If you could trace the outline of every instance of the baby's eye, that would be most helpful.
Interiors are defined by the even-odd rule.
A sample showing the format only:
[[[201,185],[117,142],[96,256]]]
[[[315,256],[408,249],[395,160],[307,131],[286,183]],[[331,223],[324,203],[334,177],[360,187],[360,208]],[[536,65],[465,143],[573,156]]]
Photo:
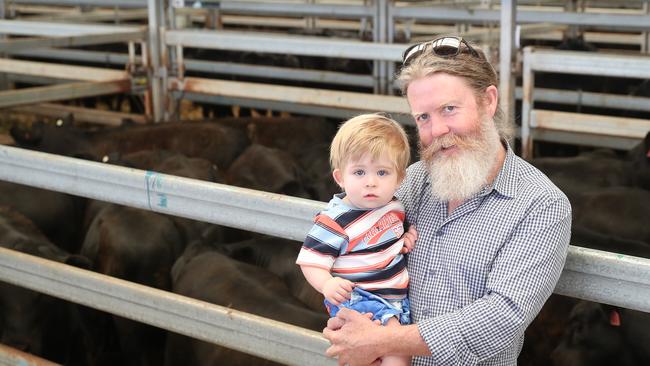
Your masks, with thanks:
[[[360,169],[356,170],[354,170],[352,174],[358,176],[363,176],[365,173],[365,171]]]
[[[386,176],[390,174],[391,173],[387,170],[379,170],[377,173],[378,176]]]

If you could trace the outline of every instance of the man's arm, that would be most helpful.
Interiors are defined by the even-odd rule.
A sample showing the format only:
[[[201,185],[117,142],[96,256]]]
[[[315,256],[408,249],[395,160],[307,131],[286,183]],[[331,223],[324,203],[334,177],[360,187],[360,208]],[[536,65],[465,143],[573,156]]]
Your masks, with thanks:
[[[467,364],[472,365],[501,353],[523,334],[526,328],[534,318],[552,292],[562,271],[570,238],[571,216],[570,203],[563,197],[539,205],[532,210],[518,225],[509,241],[504,244],[495,258],[487,279],[485,295],[470,304],[452,312],[424,320],[417,324],[422,337],[428,345],[436,364],[445,365]]]

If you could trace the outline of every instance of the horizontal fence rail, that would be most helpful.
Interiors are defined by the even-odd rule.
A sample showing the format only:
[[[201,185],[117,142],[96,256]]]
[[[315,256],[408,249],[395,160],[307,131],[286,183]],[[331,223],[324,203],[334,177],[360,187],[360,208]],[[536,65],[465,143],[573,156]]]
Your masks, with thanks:
[[[175,332],[290,365],[336,365],[335,361],[324,356],[328,343],[319,333],[269,319],[137,284],[7,249],[0,247],[0,279],[13,284],[162,328]]]
[[[392,61],[396,62],[401,61],[401,56],[405,46],[400,44],[392,44],[357,41],[308,36],[294,36],[255,32],[219,31],[219,32],[191,29],[189,30],[169,30],[165,32],[165,44],[172,46],[178,46],[239,51],[245,51],[300,55],[369,60]]]
[[[286,238],[302,241],[311,226],[314,215],[325,207],[325,203],[226,185],[173,176],[155,172],[110,165],[0,145],[0,179],[47,189],[154,211]]]
[[[325,203],[168,175],[153,172],[121,167],[5,146],[0,146],[0,179],[33,186],[155,211],[301,241],[311,226],[313,216],[325,207]],[[563,294],[589,300],[650,312],[650,260],[572,246],[557,289]],[[594,286],[584,286],[590,282]]]

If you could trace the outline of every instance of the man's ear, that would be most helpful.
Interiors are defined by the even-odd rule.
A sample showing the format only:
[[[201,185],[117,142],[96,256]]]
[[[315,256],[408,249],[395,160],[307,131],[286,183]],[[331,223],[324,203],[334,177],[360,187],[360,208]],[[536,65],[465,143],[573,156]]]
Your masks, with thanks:
[[[343,188],[343,180],[342,173],[340,169],[334,169],[332,173],[332,175],[336,183],[342,188]]]
[[[485,93],[485,109],[489,116],[492,117],[495,115],[498,103],[498,91],[497,86],[491,85],[486,88]]]

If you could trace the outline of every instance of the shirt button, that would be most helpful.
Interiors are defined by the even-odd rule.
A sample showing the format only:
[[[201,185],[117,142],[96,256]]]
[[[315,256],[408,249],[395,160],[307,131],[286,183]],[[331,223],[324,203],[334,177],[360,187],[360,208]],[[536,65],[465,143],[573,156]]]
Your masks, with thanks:
[[[429,276],[431,277],[435,277],[436,271],[434,269],[430,269],[428,272]]]
[[[436,236],[440,236],[444,235],[444,231],[441,229],[440,231],[439,229],[436,233]]]

